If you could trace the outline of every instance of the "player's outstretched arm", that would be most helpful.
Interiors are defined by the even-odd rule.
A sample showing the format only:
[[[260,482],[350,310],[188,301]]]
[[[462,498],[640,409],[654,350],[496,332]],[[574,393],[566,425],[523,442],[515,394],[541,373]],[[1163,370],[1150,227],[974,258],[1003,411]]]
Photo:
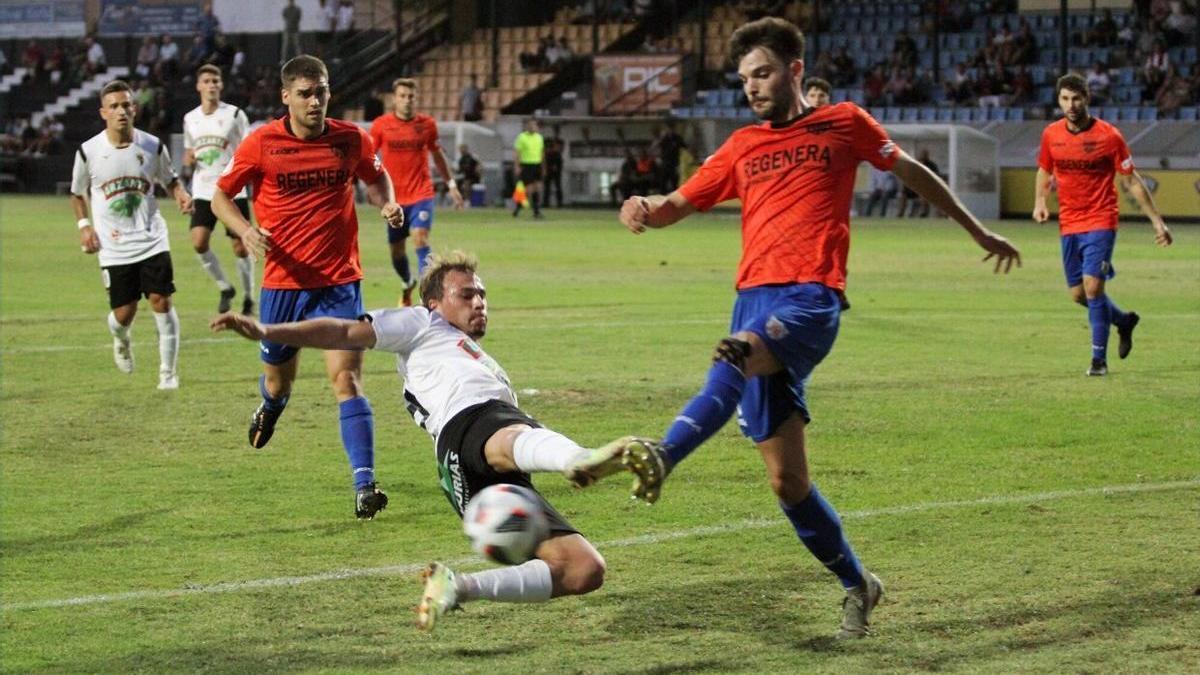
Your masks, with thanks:
[[[266,230],[251,224],[224,191],[217,186],[214,191],[211,207],[215,216],[230,229],[233,234],[239,237],[252,257],[256,259],[262,258],[270,248],[270,232]]]
[[[1173,238],[1154,202],[1152,195],[1146,186],[1143,177],[1135,170],[1129,175],[1122,178],[1126,190],[1134,197],[1141,209],[1149,218],[1154,228],[1156,243],[1161,246],[1170,246],[1173,242]]]
[[[996,259],[994,272],[1009,272],[1015,262],[1018,268],[1021,264],[1019,251],[1006,239],[985,228],[951,191],[944,181],[923,164],[901,150],[892,171],[902,183],[960,224],[988,254],[983,260]]]
[[[1049,217],[1049,213],[1047,203],[1051,174],[1040,167],[1039,166],[1035,180],[1035,202],[1031,217],[1038,223],[1045,223]]]
[[[644,197],[637,196],[626,199],[619,214],[620,222],[635,234],[640,234],[648,227],[657,229],[669,226],[695,212],[695,207],[677,190],[665,196],[659,195]]]
[[[263,340],[298,347],[310,347],[324,349],[361,349],[373,347],[377,338],[369,321],[355,321],[325,317],[297,322],[274,324],[263,324],[251,317],[231,312],[216,316],[209,324],[213,332],[231,330],[250,340]]]

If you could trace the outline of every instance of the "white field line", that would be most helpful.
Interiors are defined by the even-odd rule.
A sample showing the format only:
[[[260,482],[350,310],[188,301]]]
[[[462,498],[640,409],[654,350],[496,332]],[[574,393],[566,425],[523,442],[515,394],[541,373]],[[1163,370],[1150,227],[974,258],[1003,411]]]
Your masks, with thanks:
[[[228,593],[268,588],[297,586],[311,583],[335,581],[365,577],[412,575],[422,570],[426,563],[409,563],[389,566],[337,570],[316,574],[190,585],[180,589],[149,589],[110,594],[94,595],[3,604],[0,610],[13,611],[68,607],[134,600],[171,599],[192,595]],[[840,514],[845,519],[862,519],[978,506],[1024,504],[1081,497],[1157,492],[1200,488],[1200,479],[1157,483],[1117,485],[1016,495],[998,495],[969,500],[939,501],[851,511]],[[729,523],[656,533],[612,540],[596,544],[599,550],[647,545],[666,541],[772,527],[787,527],[782,517],[748,519]],[[468,557],[446,562],[452,567],[476,566],[481,562],[477,557]]]

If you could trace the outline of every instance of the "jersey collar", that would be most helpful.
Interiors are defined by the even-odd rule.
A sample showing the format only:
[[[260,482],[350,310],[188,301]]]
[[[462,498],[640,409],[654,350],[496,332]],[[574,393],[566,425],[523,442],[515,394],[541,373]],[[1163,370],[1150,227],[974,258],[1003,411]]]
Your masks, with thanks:
[[[290,124],[290,115],[285,115],[282,119],[284,127],[288,134],[299,140],[304,140],[299,138],[294,132]],[[316,139],[325,135],[329,132],[330,126],[327,119],[321,133]],[[306,139],[309,140],[316,140],[315,139]]]
[[[797,115],[787,121],[780,123],[771,122],[769,125],[771,129],[784,129],[805,118],[815,112],[818,109],[814,107],[808,107],[803,110]]]
[[[1088,120],[1085,124],[1077,130],[1072,131],[1069,121],[1064,118],[1064,126],[1067,131],[1073,135],[1076,135],[1084,133],[1090,130],[1095,125],[1096,119],[1095,117],[1089,114]]]

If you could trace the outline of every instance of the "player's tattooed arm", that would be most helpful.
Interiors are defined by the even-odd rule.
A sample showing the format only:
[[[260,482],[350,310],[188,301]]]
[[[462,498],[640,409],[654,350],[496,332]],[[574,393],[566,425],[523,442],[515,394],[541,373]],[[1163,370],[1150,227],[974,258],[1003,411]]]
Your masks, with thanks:
[[[1122,178],[1125,189],[1132,195],[1151,222],[1155,232],[1156,243],[1161,246],[1170,246],[1173,242],[1173,238],[1154,202],[1152,194],[1146,185],[1142,176],[1136,170]]]

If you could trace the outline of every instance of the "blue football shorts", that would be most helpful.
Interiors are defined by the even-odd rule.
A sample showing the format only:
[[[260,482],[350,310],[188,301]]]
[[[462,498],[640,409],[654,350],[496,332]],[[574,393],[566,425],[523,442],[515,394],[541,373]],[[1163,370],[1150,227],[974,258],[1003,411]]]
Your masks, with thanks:
[[[359,281],[344,284],[312,289],[262,289],[260,297],[260,322],[265,323],[285,323],[320,317],[330,317],[355,320],[362,317],[364,313]],[[273,365],[285,363],[295,356],[299,348],[263,340],[260,343],[260,358],[266,363]]]
[[[1080,286],[1084,275],[1107,279],[1114,278],[1116,271],[1111,262],[1116,240],[1116,230],[1095,230],[1086,232],[1061,236],[1061,248],[1065,276],[1068,287]]]
[[[754,377],[747,381],[737,412],[742,433],[757,443],[773,436],[780,425],[797,411],[807,424],[811,419],[805,399],[805,385],[813,370],[832,349],[838,331],[840,316],[840,302],[835,290],[818,283],[805,283],[776,286],[762,286],[739,291],[734,307],[730,327],[731,334],[746,331],[758,335],[784,367],[782,371],[769,376]]]
[[[399,228],[387,227],[389,243],[395,243],[407,238],[412,229],[421,229],[430,230],[433,224],[434,204],[434,199],[430,198],[407,205],[402,205],[405,227]]]

